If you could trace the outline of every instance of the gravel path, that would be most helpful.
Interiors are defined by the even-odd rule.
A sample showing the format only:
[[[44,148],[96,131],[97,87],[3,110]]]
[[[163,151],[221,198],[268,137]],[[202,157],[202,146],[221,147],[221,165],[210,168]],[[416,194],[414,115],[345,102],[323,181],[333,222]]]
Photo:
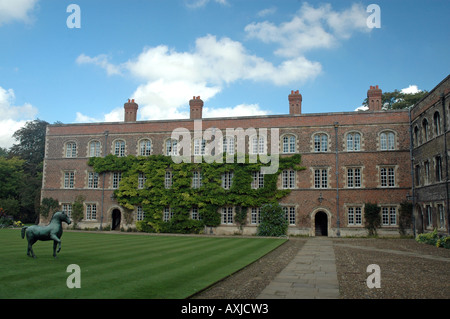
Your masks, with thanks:
[[[333,243],[336,259],[336,266],[339,283],[340,297],[346,299],[396,299],[450,299],[450,250],[418,243],[412,239],[360,239],[334,238]],[[227,278],[217,283],[206,290],[192,297],[202,299],[255,299],[265,287],[293,258],[309,238],[290,238],[289,241],[279,247],[256,262]],[[380,266],[381,280],[381,288],[368,289],[366,282],[367,278],[370,274],[366,270],[369,264],[376,264]]]

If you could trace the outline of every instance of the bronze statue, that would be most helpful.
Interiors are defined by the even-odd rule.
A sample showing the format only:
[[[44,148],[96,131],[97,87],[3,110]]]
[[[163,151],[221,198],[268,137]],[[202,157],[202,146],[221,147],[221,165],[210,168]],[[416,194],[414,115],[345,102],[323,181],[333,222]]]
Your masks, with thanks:
[[[35,225],[27,227],[22,227],[21,234],[22,238],[24,238],[26,233],[28,244],[27,255],[31,257],[36,258],[36,257],[32,249],[32,245],[39,240],[45,241],[50,240],[54,240],[53,249],[53,255],[56,259],[56,252],[59,252],[61,249],[61,241],[60,239],[63,233],[62,224],[63,221],[68,224],[72,224],[70,218],[63,212],[56,212],[53,216],[50,222],[47,226],[43,226]],[[59,243],[59,249],[56,251],[56,247]]]

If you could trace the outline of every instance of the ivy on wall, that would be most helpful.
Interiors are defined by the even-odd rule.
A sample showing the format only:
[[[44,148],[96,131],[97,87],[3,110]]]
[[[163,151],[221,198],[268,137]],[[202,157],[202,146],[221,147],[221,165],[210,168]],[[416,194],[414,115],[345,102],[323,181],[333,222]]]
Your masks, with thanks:
[[[247,155],[245,163],[226,163],[225,157],[223,163],[174,163],[170,157],[161,155],[120,157],[109,155],[103,158],[95,157],[89,159],[88,163],[97,173],[110,172],[122,172],[122,178],[118,188],[114,193],[115,198],[121,206],[129,210],[134,210],[137,206],[141,206],[146,216],[144,222],[138,222],[137,226],[141,230],[149,232],[170,232],[185,233],[200,232],[205,226],[214,227],[220,225],[220,217],[219,208],[227,206],[235,207],[236,213],[233,221],[241,227],[246,223],[248,207],[260,207],[264,204],[275,203],[290,193],[290,189],[277,189],[277,182],[279,174],[285,169],[304,170],[301,165],[301,157],[298,153],[292,156],[279,158],[279,166],[277,174],[264,174],[264,187],[256,189],[251,188],[252,172],[260,171],[261,167],[270,165],[259,162],[249,163]],[[233,172],[232,186],[228,189],[222,188],[222,175],[226,172]],[[202,184],[199,188],[192,188],[193,174],[195,170],[201,172]],[[172,174],[172,184],[170,188],[165,188],[165,172],[169,170]],[[167,222],[163,221],[163,215],[165,207],[170,207],[173,217]],[[201,220],[194,220],[190,218],[191,210],[196,206]],[[140,173],[145,175],[145,184],[143,188],[138,188],[138,177]]]

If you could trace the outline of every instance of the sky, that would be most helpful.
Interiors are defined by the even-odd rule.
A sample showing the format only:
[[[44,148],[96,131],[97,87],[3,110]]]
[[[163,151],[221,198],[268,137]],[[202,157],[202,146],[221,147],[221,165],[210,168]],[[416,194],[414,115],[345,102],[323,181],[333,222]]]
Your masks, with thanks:
[[[133,97],[139,105],[138,120],[176,119],[189,117],[189,100],[198,95],[204,102],[203,117],[214,117],[285,114],[289,113],[288,94],[293,90],[299,90],[303,97],[302,113],[352,112],[360,107],[371,85],[379,85],[383,91],[405,90],[411,93],[421,90],[431,90],[450,73],[450,30],[448,23],[450,0],[371,0],[365,1],[227,0],[0,0],[0,147],[9,148],[16,142],[11,135],[30,121],[38,119],[53,123],[115,122],[123,120],[123,104]]]

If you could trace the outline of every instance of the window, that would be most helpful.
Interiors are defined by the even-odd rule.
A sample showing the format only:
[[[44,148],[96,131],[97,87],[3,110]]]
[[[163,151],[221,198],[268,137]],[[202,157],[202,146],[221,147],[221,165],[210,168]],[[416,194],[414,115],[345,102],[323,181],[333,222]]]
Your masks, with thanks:
[[[97,206],[96,204],[86,204],[86,220],[96,220]]]
[[[292,135],[284,135],[282,141],[282,149],[283,153],[295,153],[296,138]]]
[[[361,186],[361,169],[359,168],[348,168],[347,171],[347,187],[350,188],[360,188]]]
[[[119,184],[122,178],[122,173],[120,172],[114,172],[113,175],[113,180],[112,187],[113,189],[117,189],[119,186]]]
[[[288,222],[289,225],[295,225],[295,207],[291,206],[292,207],[284,207],[282,208],[285,214],[285,217]]]
[[[382,132],[380,135],[380,149],[383,150],[394,150],[395,148],[395,134],[392,132]]]
[[[166,171],[165,174],[165,188],[168,189],[172,187],[172,172],[170,171]]]
[[[315,169],[314,172],[314,188],[328,188],[328,170],[326,169]]]
[[[77,150],[76,143],[74,142],[67,142],[66,145],[66,149],[65,156],[68,158],[73,158],[77,156]]]
[[[192,188],[194,188],[196,189],[201,187],[202,185],[202,176],[200,171],[194,171],[193,173]]]
[[[235,142],[234,137],[224,137],[223,140],[223,144],[222,146],[224,155],[225,154],[234,154],[235,152]]]
[[[146,139],[139,141],[139,155],[143,156],[147,156],[151,155],[151,151],[152,145],[151,140],[147,139]]]
[[[225,189],[230,189],[232,185],[232,180],[234,175],[233,172],[225,172],[222,176],[222,187]]]
[[[315,134],[314,137],[314,151],[317,152],[327,152],[328,150],[328,136],[325,134],[321,133],[319,134]]]
[[[387,226],[396,225],[396,217],[397,215],[396,211],[397,211],[396,207],[382,207],[382,224],[383,226]]]
[[[119,157],[124,157],[125,155],[125,141],[119,140],[114,142],[114,155],[115,155]]]
[[[258,136],[260,137],[254,136],[253,136],[251,140],[252,141],[251,146],[251,154],[266,154],[265,140],[263,136]]]
[[[361,137],[360,133],[355,132],[353,133],[348,133],[347,136],[347,151],[360,151],[361,149]]]
[[[70,172],[64,172],[64,188],[68,189],[70,188],[74,188],[74,172],[72,171],[68,171]]]
[[[93,189],[97,189],[98,187],[98,180],[99,176],[98,173],[94,172],[89,172],[88,175],[88,188]]]
[[[136,219],[137,221],[141,221],[145,219],[145,213],[142,207],[143,206],[138,206],[137,209],[136,215]]]
[[[415,168],[415,186],[420,186],[420,179],[421,169],[420,165],[416,165]]]
[[[438,156],[435,158],[436,172],[436,182],[438,182],[442,181],[442,160],[440,156]]]
[[[64,203],[63,205],[62,203],[62,210],[70,219],[72,216],[72,204],[68,203]]]
[[[416,146],[419,146],[420,143],[419,138],[419,128],[416,126],[415,125],[414,132],[414,141]]]
[[[440,120],[440,116],[439,112],[435,112],[433,117],[434,121],[434,125],[436,137],[437,136],[441,134]]]
[[[258,207],[259,208],[252,207],[251,210],[251,224],[259,224],[260,222],[260,208]]]
[[[221,223],[224,224],[233,224],[233,207],[223,207],[221,213]]]
[[[91,141],[89,144],[89,157],[100,157],[101,153],[101,145],[99,141]]]
[[[205,155],[206,141],[203,139],[195,139],[194,142],[194,155]]]
[[[138,175],[138,189],[144,189],[146,180],[146,177],[144,173],[140,172]]]
[[[440,204],[437,205],[437,206],[439,217],[439,227],[444,229],[445,227],[445,216],[444,205]]]
[[[423,136],[423,140],[424,142],[428,141],[428,123],[427,119],[423,119],[422,124]]]
[[[195,220],[199,220],[201,219],[198,211],[198,207],[192,207],[191,212],[191,219]]]
[[[392,167],[383,167],[380,169],[381,183],[381,187],[395,187],[395,169]]]
[[[178,151],[177,140],[172,139],[168,139],[166,142],[166,155],[169,156],[178,156]]]
[[[432,209],[430,205],[427,205],[426,208],[427,225],[427,227],[431,228],[432,226]]]
[[[293,170],[283,170],[282,173],[282,188],[285,189],[291,189],[295,188],[295,171]]]
[[[174,214],[171,208],[170,207],[166,207],[164,208],[163,217],[163,221],[167,222],[172,218]]]
[[[260,171],[254,171],[256,172],[252,172],[252,178],[251,188],[254,189],[263,188],[264,186],[264,175],[263,173],[262,175]]]
[[[348,207],[347,209],[348,221],[348,225],[361,226],[362,224],[362,208],[360,207]]]

